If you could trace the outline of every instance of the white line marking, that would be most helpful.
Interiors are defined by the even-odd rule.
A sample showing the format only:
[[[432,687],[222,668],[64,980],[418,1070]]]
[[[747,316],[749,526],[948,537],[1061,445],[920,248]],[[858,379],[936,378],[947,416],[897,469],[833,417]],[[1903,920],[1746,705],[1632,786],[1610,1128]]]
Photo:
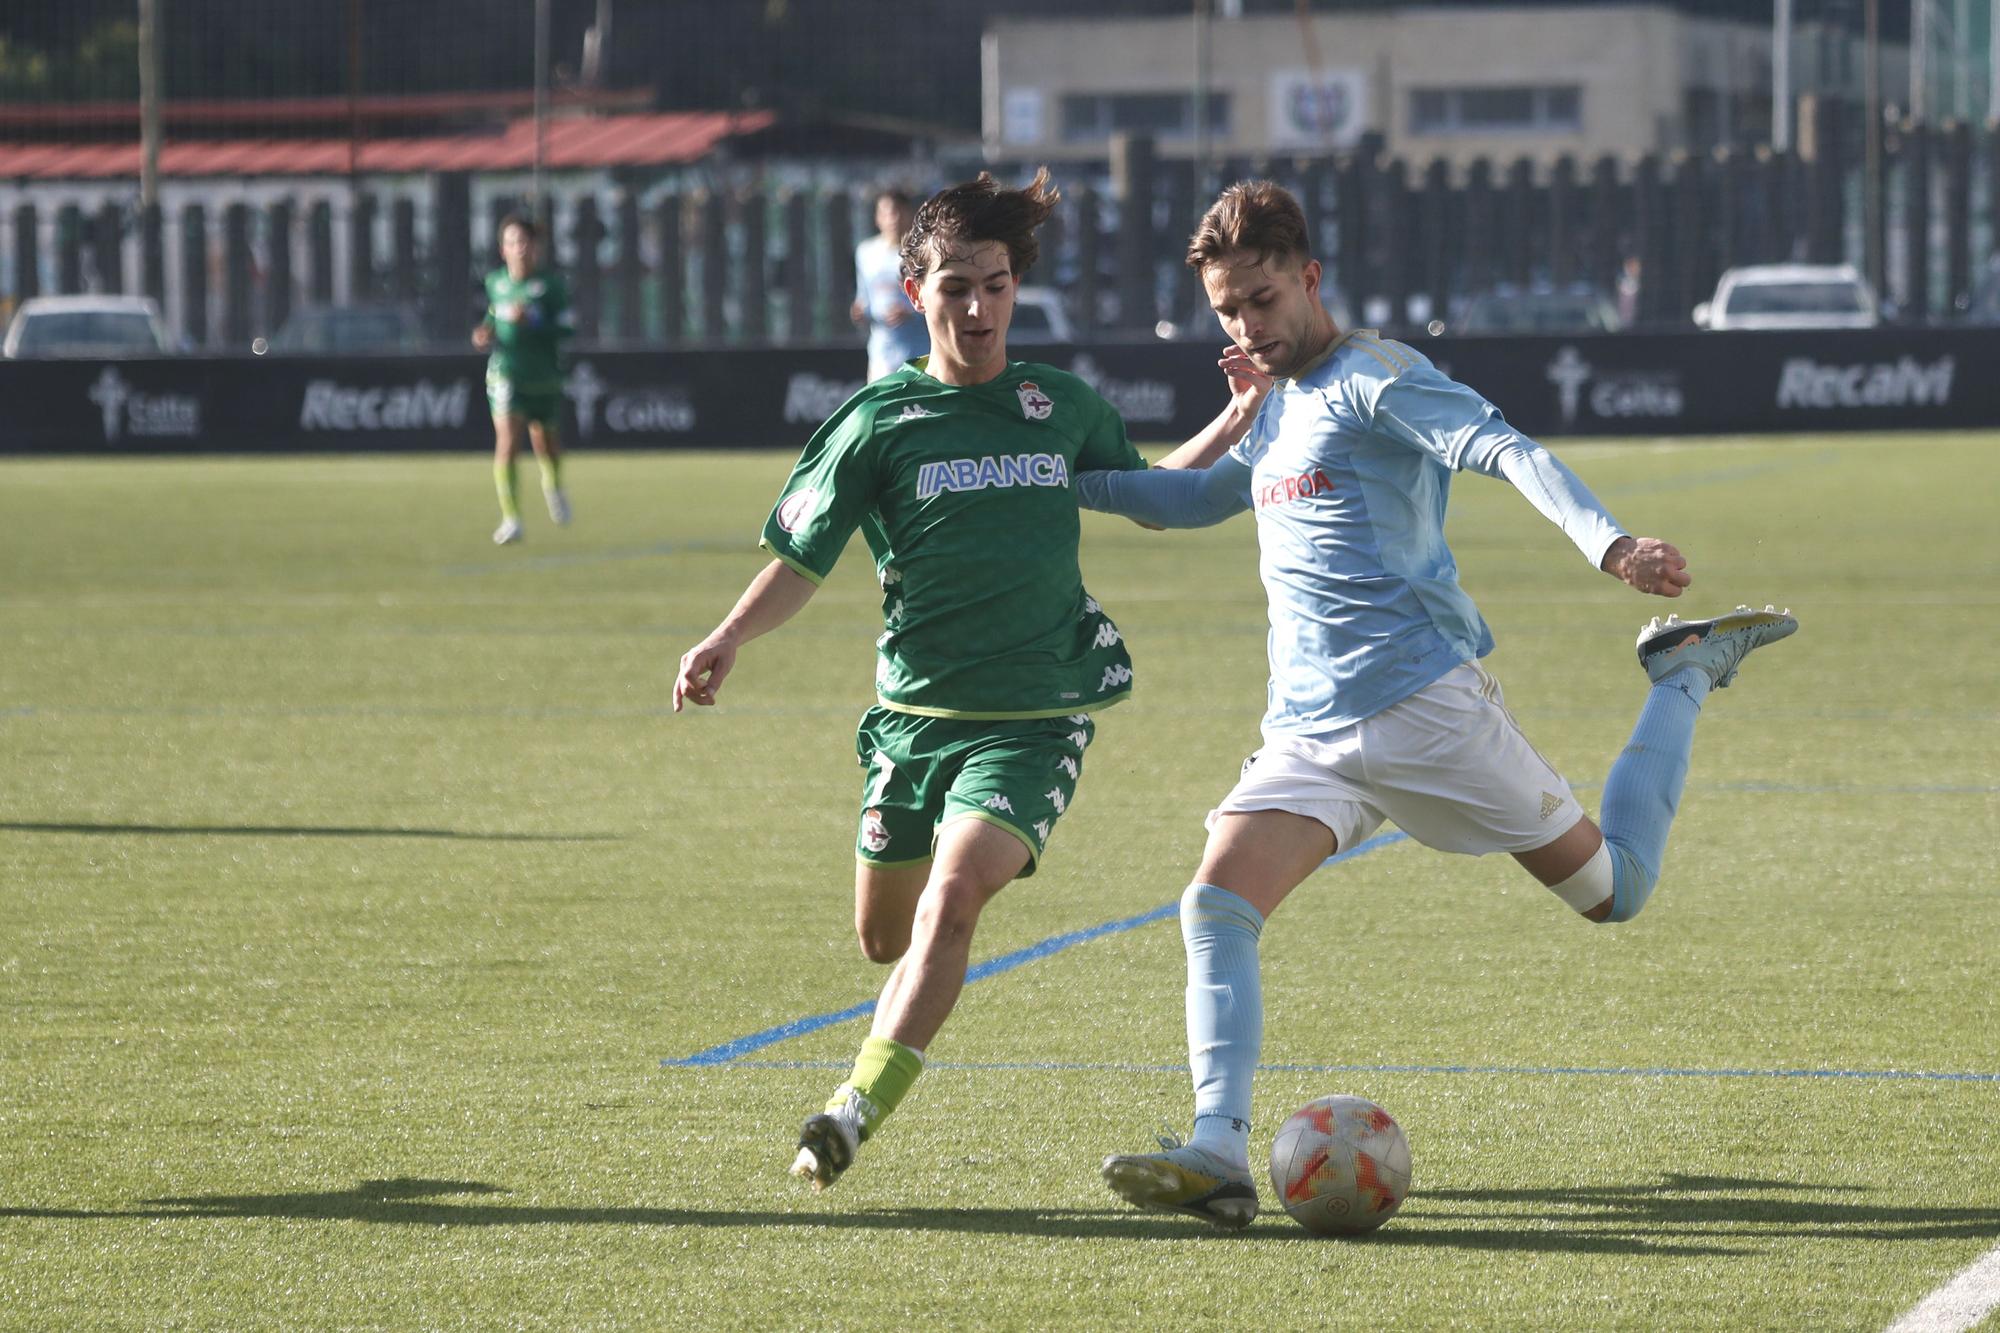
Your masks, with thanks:
[[[2000,1247],[1996,1247],[1932,1292],[1890,1326],[1887,1333],[1958,1333],[1971,1328],[2000,1304]]]

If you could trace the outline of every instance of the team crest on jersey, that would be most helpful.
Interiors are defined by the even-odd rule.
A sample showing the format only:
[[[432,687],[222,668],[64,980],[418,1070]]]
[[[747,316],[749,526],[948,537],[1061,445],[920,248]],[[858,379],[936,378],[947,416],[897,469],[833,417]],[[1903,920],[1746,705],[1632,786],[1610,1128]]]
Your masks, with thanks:
[[[1017,393],[1025,418],[1032,420],[1045,420],[1050,417],[1055,402],[1041,390],[1037,384],[1031,381],[1024,381],[1017,388]]]
[[[777,521],[780,528],[787,533],[796,533],[809,522],[819,506],[819,496],[815,489],[805,488],[786,498],[781,504],[777,513]]]
[[[870,809],[864,812],[861,827],[861,840],[864,847],[872,853],[878,854],[885,850],[889,844],[890,836],[878,810]]]

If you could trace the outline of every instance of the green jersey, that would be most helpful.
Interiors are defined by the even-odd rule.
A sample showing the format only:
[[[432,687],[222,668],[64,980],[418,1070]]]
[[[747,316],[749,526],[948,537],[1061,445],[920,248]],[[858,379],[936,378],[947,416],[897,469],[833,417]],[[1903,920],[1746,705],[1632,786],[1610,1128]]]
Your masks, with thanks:
[[[488,301],[486,321],[495,333],[488,365],[488,381],[506,381],[516,392],[529,394],[559,392],[563,381],[558,359],[559,341],[573,332],[566,282],[558,272],[539,269],[518,282],[503,268],[488,274],[484,282]]]
[[[883,622],[876,685],[883,706],[904,713],[975,719],[1027,719],[1082,714],[1118,701],[1129,694],[1133,670],[1119,631],[1083,588],[1078,561],[1079,517],[1070,477],[1077,470],[1145,468],[1114,409],[1077,377],[1045,365],[1013,362],[994,380],[974,386],[947,386],[925,373],[926,357],[866,386],[827,421],[809,441],[764,529],[762,545],[816,585],[830,572],[857,526],[870,546],[882,590]]]

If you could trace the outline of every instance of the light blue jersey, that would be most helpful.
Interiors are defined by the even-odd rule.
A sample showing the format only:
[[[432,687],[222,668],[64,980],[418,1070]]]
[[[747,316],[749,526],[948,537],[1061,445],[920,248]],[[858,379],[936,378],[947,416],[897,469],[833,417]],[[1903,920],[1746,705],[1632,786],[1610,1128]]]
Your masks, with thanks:
[[[929,353],[929,338],[924,318],[912,307],[903,289],[899,248],[878,234],[860,242],[855,253],[857,286],[855,302],[862,307],[869,321],[868,350],[871,380],[891,372],[909,360]],[[897,309],[907,316],[894,326],[885,321]]]
[[[1261,575],[1269,601],[1269,687],[1265,734],[1319,736],[1371,716],[1493,648],[1492,634],[1459,581],[1443,532],[1452,471],[1467,469],[1507,478],[1567,533],[1595,568],[1613,542],[1625,534],[1567,468],[1510,427],[1485,398],[1441,374],[1419,352],[1362,330],[1341,336],[1322,358],[1293,379],[1278,381],[1245,438],[1207,471],[1080,475],[1079,503],[1166,526],[1201,526],[1250,508],[1257,518]]]

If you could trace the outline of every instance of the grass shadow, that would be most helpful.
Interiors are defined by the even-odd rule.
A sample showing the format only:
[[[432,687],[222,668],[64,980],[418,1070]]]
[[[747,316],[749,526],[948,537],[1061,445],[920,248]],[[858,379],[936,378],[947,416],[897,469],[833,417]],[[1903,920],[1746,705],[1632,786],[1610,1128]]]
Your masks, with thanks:
[[[2000,1236],[2000,1208],[1917,1208],[1873,1202],[1864,1187],[1719,1177],[1666,1176],[1658,1184],[1527,1190],[1439,1190],[1415,1194],[1393,1226],[1343,1243],[1498,1251],[1702,1256],[1753,1253],[1759,1240],[1827,1238],[1912,1241]],[[1010,1209],[898,1208],[840,1211],[837,1203],[788,1211],[645,1207],[541,1206],[498,1202],[507,1189],[484,1182],[404,1178],[361,1181],[354,1188],[316,1192],[159,1197],[122,1210],[0,1207],[0,1219],[103,1220],[262,1219],[469,1227],[533,1225],[734,1228],[803,1227],[863,1231],[943,1231],[1061,1238],[1227,1240],[1237,1243],[1304,1241],[1305,1237],[1275,1211],[1238,1236],[1225,1237],[1191,1220],[1134,1213],[1124,1209]]]

